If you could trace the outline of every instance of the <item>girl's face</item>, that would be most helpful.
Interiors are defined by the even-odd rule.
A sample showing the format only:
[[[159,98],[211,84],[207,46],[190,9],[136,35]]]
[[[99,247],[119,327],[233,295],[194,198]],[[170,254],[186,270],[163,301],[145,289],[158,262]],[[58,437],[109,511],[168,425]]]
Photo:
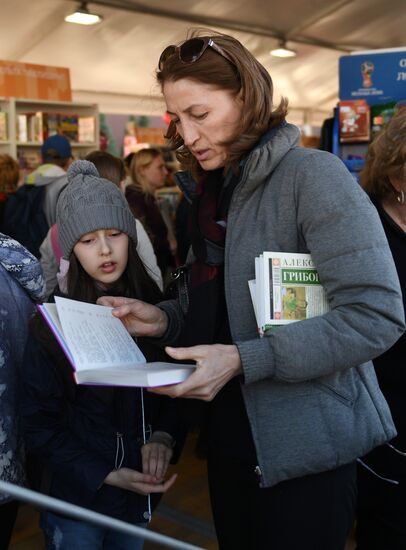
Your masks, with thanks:
[[[79,241],[74,246],[73,251],[78,260],[87,274],[103,288],[107,289],[113,285],[120,279],[126,268],[128,260],[128,250],[129,238],[127,234],[115,229],[110,229],[106,230],[99,230],[83,235]]]
[[[168,81],[164,84],[163,92],[169,114],[185,144],[204,170],[214,170],[224,166],[227,158],[227,148],[220,143],[231,138],[237,129],[242,112],[243,105],[239,96],[235,97],[227,90],[219,89],[212,85],[200,83],[185,78],[177,81]]]
[[[169,174],[162,156],[159,156],[154,158],[150,164],[141,168],[140,170],[141,174],[145,179],[147,183],[149,188],[153,191],[160,188],[164,185],[167,174]]]

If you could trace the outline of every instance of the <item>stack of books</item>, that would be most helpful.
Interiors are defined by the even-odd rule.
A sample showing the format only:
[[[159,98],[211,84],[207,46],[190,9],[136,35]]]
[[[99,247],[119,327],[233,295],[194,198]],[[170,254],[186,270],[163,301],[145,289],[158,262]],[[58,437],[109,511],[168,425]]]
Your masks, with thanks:
[[[274,327],[307,319],[325,313],[329,310],[329,306],[326,295],[313,261],[309,254],[275,252],[271,251],[266,251],[255,259],[255,280],[248,281],[252,301],[257,323],[258,331],[261,336]]]

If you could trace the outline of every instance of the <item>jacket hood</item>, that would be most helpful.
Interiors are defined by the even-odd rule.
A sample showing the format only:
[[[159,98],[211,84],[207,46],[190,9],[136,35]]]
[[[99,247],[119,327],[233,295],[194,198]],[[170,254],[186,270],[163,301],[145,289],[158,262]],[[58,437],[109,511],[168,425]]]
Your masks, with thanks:
[[[32,184],[36,186],[42,186],[47,185],[56,180],[62,177],[66,177],[66,172],[60,167],[56,165],[52,164],[44,164],[40,166],[26,177],[25,182],[27,184]]]
[[[0,232],[0,264],[16,282],[18,282],[35,302],[40,302],[45,296],[45,282],[43,277],[42,270],[39,260],[36,258],[18,242],[5,235]]]

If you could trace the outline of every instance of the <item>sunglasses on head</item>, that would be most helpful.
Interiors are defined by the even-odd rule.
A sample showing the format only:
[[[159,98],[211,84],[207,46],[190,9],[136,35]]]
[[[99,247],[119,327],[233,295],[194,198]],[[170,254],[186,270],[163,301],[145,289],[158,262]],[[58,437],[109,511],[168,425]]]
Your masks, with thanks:
[[[234,63],[227,53],[222,48],[216,44],[212,38],[208,37],[198,37],[196,38],[192,38],[184,42],[179,46],[170,45],[164,49],[160,56],[158,66],[159,70],[162,71],[165,63],[168,59],[170,57],[177,52],[181,62],[186,63],[193,63],[199,60],[209,46],[210,47],[234,65]]]

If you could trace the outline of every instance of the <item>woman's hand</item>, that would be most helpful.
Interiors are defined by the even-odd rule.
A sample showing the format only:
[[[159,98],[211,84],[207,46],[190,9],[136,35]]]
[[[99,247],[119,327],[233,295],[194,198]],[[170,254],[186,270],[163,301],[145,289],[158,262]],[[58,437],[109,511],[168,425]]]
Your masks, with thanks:
[[[172,475],[170,479],[164,482],[155,476],[139,472],[135,470],[127,468],[120,468],[109,473],[103,483],[126,490],[132,491],[143,495],[147,495],[151,493],[165,493],[174,483],[178,474]]]
[[[155,337],[160,337],[165,333],[168,323],[167,314],[163,311],[155,306],[139,300],[121,297],[114,297],[106,296],[98,299],[97,302],[100,305],[113,307],[113,315],[121,320],[130,334],[134,336]]]
[[[166,347],[166,352],[175,359],[180,360],[186,360],[190,359],[196,361],[196,371],[189,376],[187,380],[179,384],[150,389],[151,392],[167,395],[171,397],[183,397],[201,399],[207,401],[211,401],[215,396],[230,379],[242,373],[242,369],[241,362],[237,346],[233,345],[226,345],[216,344],[214,345],[202,345],[185,348],[178,348]]]
[[[168,447],[165,443],[156,441],[146,443],[141,449],[143,470],[143,474],[147,474],[155,477],[157,481],[161,483],[163,480],[167,471],[168,466],[173,453],[172,448]]]

